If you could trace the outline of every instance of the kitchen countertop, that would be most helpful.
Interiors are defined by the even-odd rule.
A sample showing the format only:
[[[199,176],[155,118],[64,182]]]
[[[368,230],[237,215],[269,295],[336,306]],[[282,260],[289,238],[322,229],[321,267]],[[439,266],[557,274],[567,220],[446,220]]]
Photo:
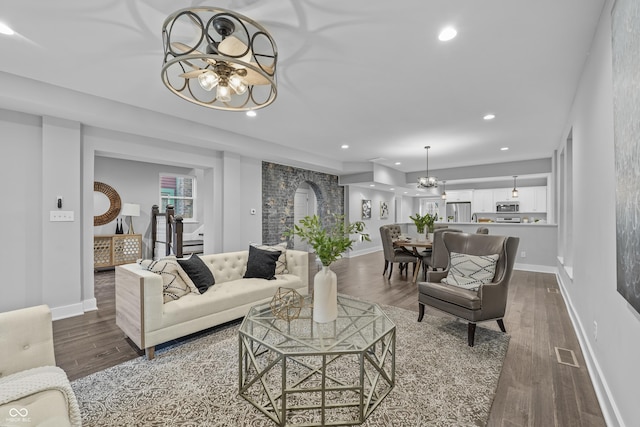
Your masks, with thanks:
[[[459,223],[453,222],[437,222],[434,224],[441,224],[446,225],[452,227],[458,225],[465,225],[488,226],[524,226],[547,227],[557,227],[557,224],[539,223],[530,223],[532,222],[526,223],[509,223],[501,222],[503,223],[493,222],[457,222]]]

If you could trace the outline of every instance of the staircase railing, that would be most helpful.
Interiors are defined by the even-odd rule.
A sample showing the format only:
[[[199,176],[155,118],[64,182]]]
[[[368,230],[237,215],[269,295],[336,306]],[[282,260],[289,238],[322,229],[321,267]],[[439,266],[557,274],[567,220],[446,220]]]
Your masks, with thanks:
[[[167,205],[166,212],[161,214],[158,205],[152,205],[151,226],[152,248],[154,260],[156,257],[157,243],[165,245],[165,256],[170,255],[173,249],[174,255],[179,258],[183,258],[183,219],[180,215],[175,215],[175,209],[173,205]],[[157,240],[158,226],[158,217],[165,217],[165,241],[161,241]]]

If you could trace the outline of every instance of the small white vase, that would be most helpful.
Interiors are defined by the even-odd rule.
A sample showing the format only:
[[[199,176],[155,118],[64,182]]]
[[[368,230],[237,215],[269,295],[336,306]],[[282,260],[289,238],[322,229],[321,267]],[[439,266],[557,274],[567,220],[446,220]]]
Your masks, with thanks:
[[[337,275],[327,266],[323,266],[321,270],[314,276],[313,314],[313,321],[320,323],[326,323],[336,320],[338,312],[337,305]]]

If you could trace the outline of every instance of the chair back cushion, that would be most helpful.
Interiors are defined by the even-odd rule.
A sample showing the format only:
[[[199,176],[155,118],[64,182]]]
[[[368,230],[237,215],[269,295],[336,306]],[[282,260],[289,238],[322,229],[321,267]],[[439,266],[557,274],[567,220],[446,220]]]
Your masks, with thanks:
[[[496,265],[495,275],[492,282],[499,282],[505,279],[505,272],[511,274],[512,269],[515,259],[519,238],[493,235],[458,233],[448,233],[443,236],[444,245],[449,253],[458,253],[478,256],[482,256],[498,254],[499,256]]]
[[[383,249],[385,260],[389,261],[393,261],[394,255],[393,240],[391,236],[391,231],[388,225],[380,226],[381,241]]]
[[[462,233],[462,230],[457,229],[445,228],[441,228],[439,229],[435,229],[433,235],[433,241],[431,261],[431,267],[435,269],[440,268],[446,268],[449,262],[449,253],[444,245],[443,240],[444,233]]]

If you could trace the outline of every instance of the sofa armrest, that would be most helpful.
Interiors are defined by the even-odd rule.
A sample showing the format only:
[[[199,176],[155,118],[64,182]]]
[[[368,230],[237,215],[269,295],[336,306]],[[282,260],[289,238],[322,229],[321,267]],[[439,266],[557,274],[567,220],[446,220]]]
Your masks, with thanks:
[[[145,348],[145,334],[150,331],[161,329],[162,325],[163,303],[163,283],[160,275],[147,270],[136,264],[116,266],[116,280],[115,284],[116,302],[116,323],[139,348]]]
[[[37,306],[0,313],[0,378],[5,376],[28,369],[44,366],[55,366],[55,358],[52,328],[52,319],[49,307],[45,305]]]
[[[309,253],[304,251],[288,249],[286,251],[286,258],[287,270],[290,272],[288,273],[300,277],[302,284],[308,287],[309,285]]]

